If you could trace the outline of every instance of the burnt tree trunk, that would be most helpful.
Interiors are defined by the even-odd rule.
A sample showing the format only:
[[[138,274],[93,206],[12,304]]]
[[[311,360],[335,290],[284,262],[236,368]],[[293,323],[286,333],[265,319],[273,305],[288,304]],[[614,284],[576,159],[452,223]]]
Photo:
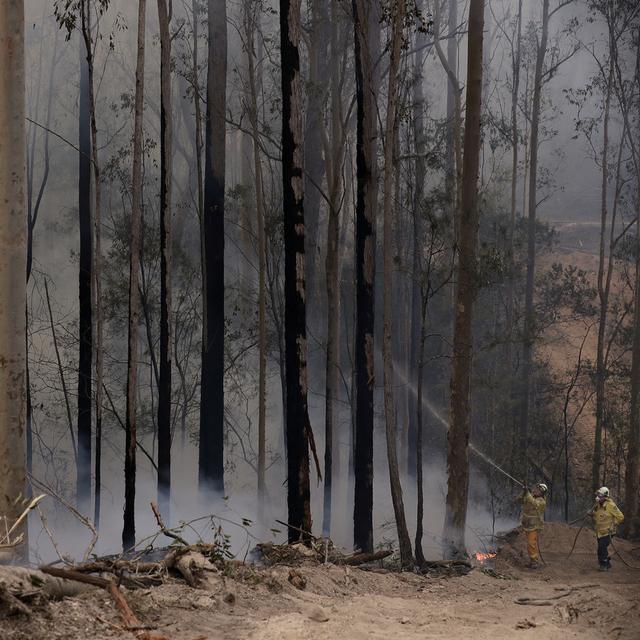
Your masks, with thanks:
[[[90,85],[88,57],[92,53],[86,49],[85,40],[80,41],[80,89],[78,142],[78,200],[80,245],[79,250],[79,348],[78,371],[78,423],[77,432],[78,456],[76,481],[76,499],[78,510],[84,514],[88,514],[91,504],[91,476],[92,400],[93,321],[92,314],[92,277],[93,258],[92,254],[93,236],[91,208],[91,139],[90,116]],[[85,11],[85,2],[81,4],[82,20],[86,20]]]
[[[172,381],[171,336],[172,284],[172,217],[171,200],[173,137],[173,127],[171,89],[171,40],[169,28],[170,18],[166,0],[158,0],[158,9],[161,53],[160,62],[160,83],[161,103],[160,126],[160,236],[161,264],[159,380],[157,417],[158,431],[158,504],[166,523],[170,522],[171,469],[171,415]]]
[[[307,539],[312,527],[310,502],[309,461],[309,441],[310,427],[307,402],[307,361],[305,287],[305,223],[304,214],[303,125],[302,120],[303,98],[303,86],[300,70],[299,42],[301,37],[300,0],[280,0],[282,103],[282,155],[285,273],[285,330],[286,410],[288,525],[288,536],[290,543],[301,538]]]
[[[208,59],[205,150],[204,207],[202,218],[203,234],[203,322],[199,461],[199,482],[201,491],[211,491],[224,494],[224,241],[225,181],[225,127],[227,52],[227,24],[225,0],[208,0]]]
[[[103,309],[101,279],[102,266],[101,245],[101,181],[97,139],[97,125],[94,80],[94,39],[84,2],[81,13],[81,31],[86,53],[88,75],[89,111],[91,138],[91,154],[90,159],[93,171],[94,208],[93,213],[93,235],[94,245],[92,249],[93,269],[93,286],[92,299],[95,334],[93,341],[95,364],[95,394],[94,398],[95,414],[95,452],[94,475],[94,526],[99,529],[101,506],[101,479],[102,433],[103,365]]]
[[[462,190],[461,204],[459,214],[459,258],[457,268],[457,282],[453,353],[453,368],[451,380],[451,421],[449,429],[447,462],[448,478],[444,532],[445,552],[448,557],[465,556],[465,535],[469,477],[468,449],[470,432],[470,393],[473,347],[472,323],[476,273],[476,253],[478,222],[478,209],[477,205],[479,160],[481,140],[481,122],[484,0],[470,0],[469,11],[468,54]]]
[[[140,302],[139,284],[142,206],[142,184],[143,120],[146,0],[139,0],[138,11],[137,44],[137,54],[135,80],[132,186],[132,202],[130,232],[129,312],[128,313],[128,360],[126,409],[125,478],[125,494],[124,521],[122,537],[123,549],[128,551],[135,543],[135,502],[136,480],[137,395],[138,391],[138,337]]]
[[[357,135],[356,158],[357,188],[355,231],[356,304],[354,365],[355,369],[355,405],[354,502],[354,547],[364,552],[373,552],[373,427],[374,413],[373,398],[375,377],[374,370],[374,290],[375,268],[375,215],[377,200],[376,138],[377,134],[373,61],[371,57],[370,14],[373,9],[366,0],[353,0],[357,113]]]

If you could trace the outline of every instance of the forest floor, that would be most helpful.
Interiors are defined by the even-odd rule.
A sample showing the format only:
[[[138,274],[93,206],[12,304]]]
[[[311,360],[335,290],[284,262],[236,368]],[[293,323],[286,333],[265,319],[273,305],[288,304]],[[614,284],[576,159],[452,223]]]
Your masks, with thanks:
[[[572,638],[590,639],[615,638],[637,640],[640,636],[640,570],[628,567],[613,553],[613,569],[607,573],[597,571],[594,534],[585,527],[571,556],[567,558],[578,529],[559,524],[548,524],[541,537],[541,551],[546,564],[536,571],[525,568],[523,536],[514,534],[501,542],[491,567],[479,565],[465,575],[454,576],[391,572],[377,567],[372,570],[308,563],[294,567],[279,565],[262,568],[238,565],[214,578],[210,590],[194,589],[175,579],[156,587],[126,591],[127,599],[142,622],[172,640],[335,640],[385,639],[402,640],[433,638],[492,640],[523,638],[547,639]],[[3,617],[0,607],[0,639],[5,640],[103,640],[135,636],[125,630],[107,592],[91,587],[82,594],[34,607],[30,616],[16,615]],[[617,540],[615,546],[627,563],[640,568],[640,559],[629,542]]]

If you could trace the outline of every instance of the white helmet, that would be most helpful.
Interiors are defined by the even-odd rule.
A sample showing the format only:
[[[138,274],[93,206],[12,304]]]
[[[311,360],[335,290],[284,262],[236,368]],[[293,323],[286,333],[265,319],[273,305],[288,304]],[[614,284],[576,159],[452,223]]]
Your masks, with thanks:
[[[546,494],[548,491],[548,486],[544,483],[538,483],[538,488],[543,492],[541,493]]]
[[[596,496],[609,497],[609,490],[607,487],[603,486],[596,491]]]

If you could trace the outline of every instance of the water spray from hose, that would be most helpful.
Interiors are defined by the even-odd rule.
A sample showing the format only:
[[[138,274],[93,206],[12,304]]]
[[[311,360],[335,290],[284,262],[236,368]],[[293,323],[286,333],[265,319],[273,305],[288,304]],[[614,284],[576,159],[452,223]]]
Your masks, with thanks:
[[[520,487],[524,488],[525,484],[514,477],[502,468],[488,456],[476,447],[473,443],[469,442],[469,449],[476,455],[484,461]],[[448,433],[449,427],[449,423],[427,399],[423,398],[422,404],[429,412],[445,429]],[[410,390],[417,401],[417,390],[412,386],[397,367],[396,372]]]

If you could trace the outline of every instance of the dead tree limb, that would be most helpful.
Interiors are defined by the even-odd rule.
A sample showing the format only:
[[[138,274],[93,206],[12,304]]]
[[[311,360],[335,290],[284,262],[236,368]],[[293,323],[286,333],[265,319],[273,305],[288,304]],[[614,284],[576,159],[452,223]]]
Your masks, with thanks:
[[[151,502],[150,505],[156,519],[158,526],[162,532],[165,536],[171,538],[188,547],[189,543],[179,535],[172,531],[167,528],[163,521],[157,505],[153,502]]]
[[[169,640],[166,636],[160,634],[156,634],[146,630],[129,605],[124,595],[113,580],[85,574],[72,569],[62,569],[49,566],[45,566],[40,568],[43,573],[57,577],[95,586],[106,590],[111,596],[126,626],[126,630],[132,633],[141,640]]]
[[[295,526],[276,519],[275,522],[284,526],[299,532],[306,536],[308,536],[313,540],[317,541],[322,540],[309,532]]]
[[[392,554],[392,550],[388,549],[370,553],[358,553],[343,557],[335,562],[335,564],[354,566],[384,559]]]
[[[32,485],[44,493],[49,495],[55,499],[68,509],[80,522],[90,530],[92,537],[88,546],[83,556],[83,561],[86,561],[96,544],[98,539],[98,533],[94,525],[89,518],[83,515],[59,494],[29,473],[26,473]]]

